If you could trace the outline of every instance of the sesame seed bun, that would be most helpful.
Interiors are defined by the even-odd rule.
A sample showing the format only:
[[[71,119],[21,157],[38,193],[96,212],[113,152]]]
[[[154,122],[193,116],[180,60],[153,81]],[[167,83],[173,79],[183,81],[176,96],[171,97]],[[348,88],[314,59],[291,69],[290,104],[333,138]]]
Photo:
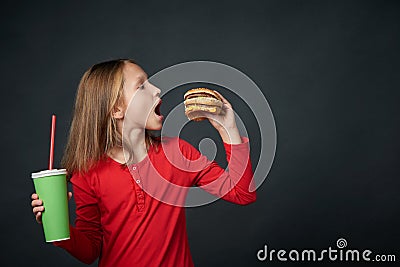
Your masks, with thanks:
[[[191,97],[195,95],[196,94],[202,94],[207,95],[211,97],[215,98],[221,101],[223,101],[222,100],[218,94],[213,90],[206,88],[194,88],[189,90],[184,94],[184,98],[185,100],[189,97]]]

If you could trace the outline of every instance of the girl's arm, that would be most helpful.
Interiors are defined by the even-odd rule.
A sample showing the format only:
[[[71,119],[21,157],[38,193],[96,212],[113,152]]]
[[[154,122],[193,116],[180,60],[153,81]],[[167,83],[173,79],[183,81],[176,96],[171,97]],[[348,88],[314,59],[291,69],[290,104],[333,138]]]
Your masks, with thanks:
[[[253,178],[252,166],[249,155],[249,140],[245,137],[240,137],[242,143],[238,144],[231,144],[223,143],[226,153],[226,157],[228,164],[227,170],[222,169],[215,161],[209,161],[207,157],[203,155],[194,147],[180,138],[180,148],[184,155],[185,166],[187,173],[187,177],[191,177],[192,185],[197,186],[206,191],[227,201],[242,205],[246,205],[256,201],[256,193]]]
[[[236,123],[234,113],[231,105],[220,93],[215,92],[221,96],[223,104],[223,112],[221,115],[205,114],[211,123],[219,133],[222,139],[226,153],[226,157],[228,164],[227,172],[223,169],[214,161],[211,162],[195,148],[185,141],[182,142],[181,149],[185,154],[187,170],[197,170],[192,184],[198,186],[212,194],[218,196],[227,201],[243,205],[250,204],[256,200],[256,196],[255,187],[252,179],[253,177],[252,167],[249,152],[249,142],[248,138],[240,136]]]
[[[68,251],[73,256],[79,260],[87,264],[91,264],[99,257],[101,250],[102,232],[101,228],[100,213],[97,202],[97,199],[93,191],[85,179],[86,178],[79,175],[75,175],[71,178],[76,206],[76,214],[75,227],[70,226],[70,239],[68,240],[54,242],[54,245],[61,247]]]

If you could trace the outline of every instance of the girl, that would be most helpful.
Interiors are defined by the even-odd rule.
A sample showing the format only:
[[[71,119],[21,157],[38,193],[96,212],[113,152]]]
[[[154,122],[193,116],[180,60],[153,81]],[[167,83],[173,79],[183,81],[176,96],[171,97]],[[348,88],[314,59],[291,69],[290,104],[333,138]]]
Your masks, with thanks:
[[[149,130],[161,130],[163,117],[159,112],[161,102],[159,89],[148,82],[146,73],[134,61],[121,59],[104,62],[92,66],[83,76],[79,85],[69,137],[62,163],[63,167],[68,170],[76,204],[76,215],[75,226],[70,226],[70,240],[53,242],[84,263],[90,264],[99,258],[98,266],[193,266],[187,237],[184,204],[187,188],[197,186],[230,202],[245,205],[256,201],[256,196],[252,179],[253,175],[249,155],[249,140],[239,135],[231,105],[223,96],[223,115],[207,115],[209,121],[222,137],[227,158],[229,171],[225,171],[215,161],[211,162],[194,147],[178,137],[169,137],[157,138],[151,135]],[[32,206],[37,222],[41,224],[41,216],[45,210],[42,202],[37,194],[32,194]],[[125,162],[122,134],[124,122],[124,133],[129,139],[129,161]],[[182,189],[176,191],[176,184]]]

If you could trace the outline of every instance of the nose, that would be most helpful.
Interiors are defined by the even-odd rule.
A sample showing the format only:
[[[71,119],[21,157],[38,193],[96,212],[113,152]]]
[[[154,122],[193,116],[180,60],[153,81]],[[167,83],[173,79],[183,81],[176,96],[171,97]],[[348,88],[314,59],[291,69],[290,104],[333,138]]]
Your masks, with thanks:
[[[159,96],[161,92],[161,91],[157,86],[153,85],[154,93],[156,96]]]

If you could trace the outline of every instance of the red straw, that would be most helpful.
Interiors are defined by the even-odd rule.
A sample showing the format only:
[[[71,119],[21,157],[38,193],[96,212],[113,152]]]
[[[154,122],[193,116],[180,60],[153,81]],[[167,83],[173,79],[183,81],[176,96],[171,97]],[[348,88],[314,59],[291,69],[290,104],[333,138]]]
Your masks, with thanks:
[[[56,116],[54,115],[52,115],[52,120],[51,133],[50,150],[49,167],[48,169],[51,170],[53,169],[53,164],[54,146],[54,140],[55,132],[56,120]]]

